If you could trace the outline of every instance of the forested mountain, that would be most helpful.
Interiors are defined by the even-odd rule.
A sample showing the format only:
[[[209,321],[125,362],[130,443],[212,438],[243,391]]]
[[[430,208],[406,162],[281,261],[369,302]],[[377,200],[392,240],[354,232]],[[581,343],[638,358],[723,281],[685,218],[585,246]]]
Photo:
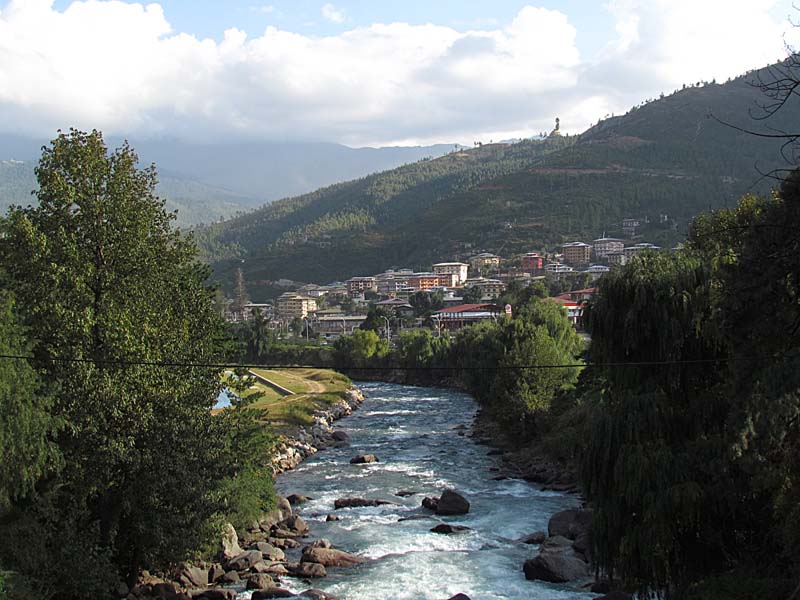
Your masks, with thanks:
[[[650,217],[647,240],[664,245],[683,239],[688,221],[701,211],[732,205],[743,193],[768,191],[773,181],[758,174],[784,165],[775,141],[738,131],[720,121],[752,129],[789,130],[798,119],[798,106],[789,105],[765,122],[752,119],[764,97],[754,81],[769,74],[765,69],[722,84],[697,84],[634,108],[625,115],[604,120],[577,138],[561,137],[491,145],[455,152],[434,160],[426,160],[280,202],[198,232],[201,244],[221,281],[228,282],[233,265],[241,266],[257,297],[259,284],[282,277],[304,281],[325,282],[394,266],[423,267],[436,260],[460,257],[479,250],[507,254],[551,247],[573,239],[591,240],[605,233],[619,235],[624,217]]]
[[[159,183],[157,187],[158,195],[166,199],[166,208],[170,211],[178,211],[176,225],[184,227],[211,222],[250,209],[263,203],[255,198],[245,196],[229,190],[216,187],[185,177],[176,176],[160,171],[158,175]],[[0,212],[5,213],[9,206],[13,204],[25,206],[36,203],[36,197],[31,192],[39,187],[34,172],[36,161],[0,160]]]
[[[167,208],[178,211],[178,224],[184,226],[210,222],[258,207],[270,201],[308,192],[324,186],[392,168],[424,158],[440,156],[455,147],[451,144],[428,146],[368,148],[353,148],[331,143],[283,142],[198,143],[169,139],[142,139],[130,138],[130,142],[136,151],[143,166],[153,162],[158,166],[159,182],[158,193],[167,199]],[[9,204],[27,204],[31,202],[30,192],[36,187],[33,169],[46,140],[37,140],[8,135],[0,135],[0,208],[4,213]],[[122,145],[122,139],[110,137],[106,141],[111,148]]]

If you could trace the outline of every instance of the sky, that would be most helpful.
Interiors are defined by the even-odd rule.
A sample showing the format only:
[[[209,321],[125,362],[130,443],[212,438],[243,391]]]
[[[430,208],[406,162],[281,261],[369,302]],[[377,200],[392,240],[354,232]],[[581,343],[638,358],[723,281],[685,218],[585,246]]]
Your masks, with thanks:
[[[800,39],[790,20],[800,19],[790,0],[549,0],[540,2],[451,0],[165,0],[149,3],[115,0],[0,0],[0,133],[49,138],[60,128],[98,129],[115,136],[180,138],[192,141],[277,140],[327,141],[357,146],[463,143],[529,137],[551,129],[557,116],[565,132],[578,133],[608,115],[624,113],[633,105],[696,81],[721,81],[781,59]]]

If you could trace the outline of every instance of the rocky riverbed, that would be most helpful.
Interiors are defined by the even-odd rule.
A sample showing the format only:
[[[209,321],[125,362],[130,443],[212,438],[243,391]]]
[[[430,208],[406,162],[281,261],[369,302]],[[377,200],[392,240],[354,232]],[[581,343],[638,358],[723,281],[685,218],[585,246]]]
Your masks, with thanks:
[[[491,447],[491,433],[475,418],[477,406],[469,396],[452,391],[385,384],[364,384],[369,398],[359,411],[352,413],[365,399],[356,389],[345,401],[315,416],[314,424],[286,442],[275,462],[279,490],[284,496],[275,510],[240,533],[228,528],[214,561],[183,566],[166,581],[145,577],[130,598],[187,598],[256,600],[280,597],[359,600],[403,599],[468,600],[534,597],[546,600],[593,598],[588,513],[580,508],[579,496],[556,489],[545,490],[527,480],[546,479],[546,486],[575,486],[552,466],[517,464],[511,451]],[[353,414],[333,429],[334,420]]]

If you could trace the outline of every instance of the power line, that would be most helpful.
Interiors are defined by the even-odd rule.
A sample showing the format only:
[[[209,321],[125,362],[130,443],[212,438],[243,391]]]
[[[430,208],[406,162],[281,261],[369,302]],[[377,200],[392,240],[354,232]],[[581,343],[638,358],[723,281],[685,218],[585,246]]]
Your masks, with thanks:
[[[83,358],[55,357],[41,358],[28,355],[0,354],[0,360],[24,360],[32,362],[47,362],[85,364],[94,364],[99,366],[181,368],[238,369],[264,369],[268,370],[309,369],[322,369],[348,371],[387,371],[391,370],[408,371],[484,371],[539,370],[569,368],[614,368],[683,365],[715,364],[739,361],[752,361],[770,359],[775,357],[729,357],[683,360],[646,361],[525,365],[465,366],[422,366],[418,367],[398,366],[365,366],[299,365],[195,362],[173,361],[145,361]]]

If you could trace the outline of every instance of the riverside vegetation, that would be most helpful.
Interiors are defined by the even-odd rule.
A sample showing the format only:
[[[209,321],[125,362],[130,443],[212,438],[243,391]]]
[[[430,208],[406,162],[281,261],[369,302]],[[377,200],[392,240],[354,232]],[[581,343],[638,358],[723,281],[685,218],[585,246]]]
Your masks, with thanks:
[[[172,217],[154,194],[155,169],[138,170],[136,154],[126,145],[109,153],[99,133],[63,132],[45,149],[36,172],[39,184],[37,208],[12,208],[1,224],[0,247],[0,350],[4,355],[33,357],[3,360],[0,364],[0,474],[0,563],[15,574],[4,578],[0,594],[10,598],[109,598],[121,582],[134,583],[142,569],[164,569],[180,560],[204,553],[225,521],[240,527],[271,507],[274,500],[269,463],[272,438],[257,421],[258,413],[239,400],[219,416],[210,414],[221,387],[219,369],[202,365],[218,362],[225,352],[222,321],[213,308],[213,290],[207,287],[208,268],[196,262],[194,241],[171,228]]]
[[[372,329],[364,329],[339,339],[332,348],[304,346],[249,356],[253,360],[326,363],[360,378],[380,378],[406,383],[455,386],[471,392],[512,439],[573,469],[594,512],[594,561],[599,575],[646,597],[706,599],[780,597],[789,598],[796,586],[800,545],[800,392],[800,303],[797,296],[800,277],[800,171],[792,171],[773,194],[765,197],[745,196],[737,206],[696,217],[685,249],[671,254],[647,253],[601,279],[596,297],[587,308],[584,322],[592,341],[586,349],[557,304],[539,298],[543,289],[511,287],[501,301],[514,305],[514,317],[464,328],[453,336],[422,330],[402,332],[393,348]]]

